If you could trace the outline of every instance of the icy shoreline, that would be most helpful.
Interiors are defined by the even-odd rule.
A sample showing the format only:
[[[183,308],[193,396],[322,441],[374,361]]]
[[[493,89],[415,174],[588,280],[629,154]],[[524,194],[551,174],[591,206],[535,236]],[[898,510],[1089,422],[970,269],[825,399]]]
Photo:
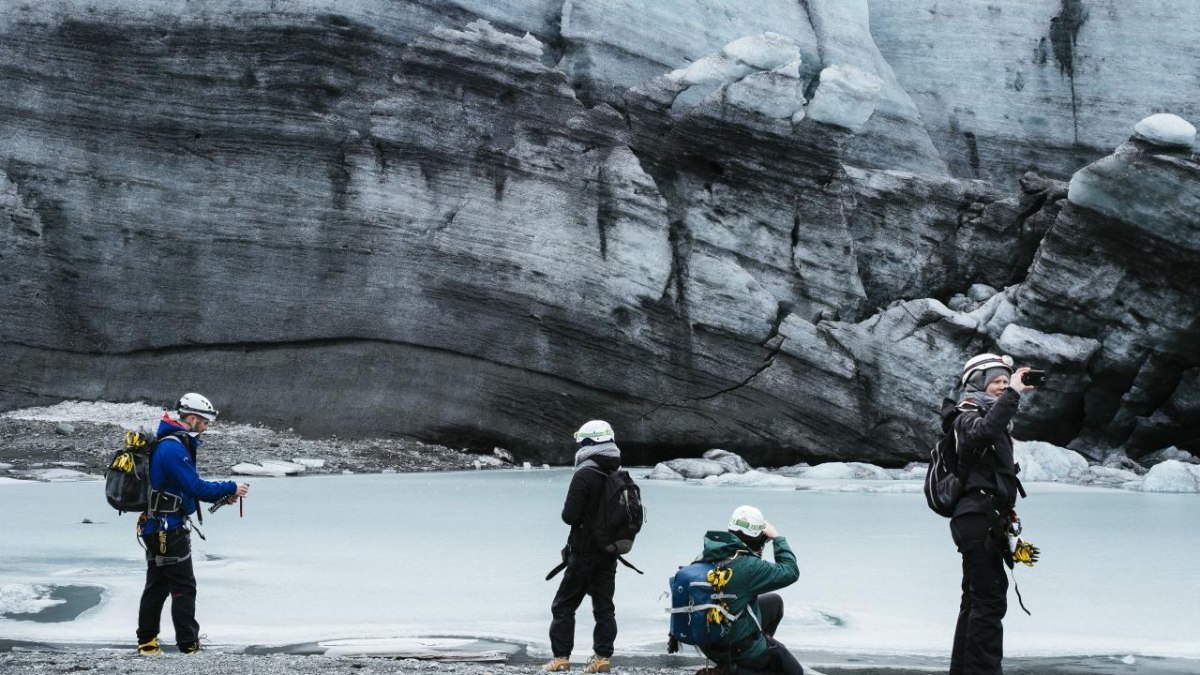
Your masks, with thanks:
[[[827,462],[814,466],[804,463],[776,469],[752,467],[741,457],[729,451],[716,449],[705,452],[702,458],[681,458],[659,463],[647,474],[648,479],[691,482],[713,486],[755,487],[848,492],[921,492],[927,464],[912,463],[900,469],[889,469],[862,462]],[[1024,483],[1047,482],[1148,492],[1177,493],[1200,493],[1200,462],[1186,453],[1162,451],[1155,464],[1147,469],[1136,462],[1123,457],[1105,464],[1091,463],[1077,452],[1042,442],[1015,441],[1014,456],[1021,469],[1020,477]]]
[[[234,475],[269,477],[302,474],[380,473],[458,470],[507,467],[512,465],[502,457],[474,454],[407,438],[329,439],[303,438],[290,430],[282,431],[251,425],[218,423],[206,435],[198,460],[202,475]],[[125,432],[159,421],[164,410],[146,404],[68,401],[52,406],[11,411],[0,414],[0,484],[16,479],[49,482],[101,479],[112,452],[118,448]]]
[[[172,654],[152,658],[138,657],[118,647],[59,648],[34,644],[12,644],[0,639],[0,670],[8,675],[43,675],[47,673],[72,673],[89,670],[153,675],[167,667],[176,675],[200,675],[213,672],[232,674],[364,675],[389,673],[454,673],[462,675],[539,674],[541,661],[520,653],[506,662],[441,661],[429,659],[232,652],[212,650],[195,657]],[[1092,673],[1100,675],[1200,675],[1200,660],[1105,655],[1005,659],[1006,671],[1026,675],[1059,675],[1067,673]],[[799,657],[808,672],[851,675],[939,675],[945,672],[946,664],[939,660],[900,658],[883,660],[846,655],[801,653]],[[675,656],[658,658],[636,657],[622,659],[619,655],[614,659],[614,671],[631,675],[689,675],[705,664],[700,658]]]
[[[219,424],[208,433],[200,461],[206,472],[255,477],[278,477],[305,474],[372,473],[514,468],[512,457],[499,448],[494,455],[475,454],[408,439],[304,439],[293,433],[244,424]],[[121,430],[133,430],[159,419],[163,410],[145,404],[67,401],[53,406],[17,410],[0,414],[0,484],[16,479],[52,482],[101,479],[109,456],[121,439]],[[848,492],[918,492],[927,465],[913,462],[901,469],[888,469],[861,462],[828,462],[813,466],[805,463],[779,468],[754,468],[732,451],[713,449],[700,458],[681,458],[657,464],[647,476],[651,479],[693,481],[712,486],[759,487]],[[1148,468],[1123,456],[1100,465],[1071,450],[1038,441],[1016,441],[1014,449],[1023,482],[1051,482],[1149,492],[1200,493],[1200,459],[1172,448],[1157,452]]]

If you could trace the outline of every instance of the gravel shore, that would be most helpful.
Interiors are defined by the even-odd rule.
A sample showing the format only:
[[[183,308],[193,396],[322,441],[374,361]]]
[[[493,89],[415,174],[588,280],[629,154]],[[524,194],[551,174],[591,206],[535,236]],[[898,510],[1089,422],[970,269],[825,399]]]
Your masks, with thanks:
[[[538,675],[541,662],[522,655],[508,663],[470,663],[372,657],[338,657],[273,654],[258,655],[210,652],[190,657],[172,653],[153,657],[138,657],[127,650],[101,649],[58,651],[6,651],[4,641],[0,639],[0,673],[7,675],[40,675],[60,673],[119,673],[123,675],[156,675],[168,671],[173,675],[284,675],[379,675],[399,673],[443,673],[459,675]],[[1004,670],[1009,675],[1195,675],[1200,672],[1200,663],[1194,660],[1100,656],[1096,657],[1061,657],[1005,659]],[[870,664],[872,660],[842,657],[825,661],[800,660],[817,665],[806,667],[808,673],[832,675],[942,675],[946,668],[900,662],[883,667]],[[615,660],[613,672],[625,675],[691,675],[703,664],[695,658],[663,657],[634,657],[625,661]],[[570,672],[581,673],[582,662]]]
[[[264,460],[292,461],[296,458],[323,459],[323,466],[307,468],[305,474],[443,471],[503,467],[511,464],[493,455],[474,454],[408,438],[326,439],[304,438],[291,431],[238,424],[217,424],[203,437],[205,441],[197,459],[202,477],[228,475],[234,465],[243,462],[255,463]],[[126,430],[119,424],[104,422],[31,420],[0,416],[0,464],[0,475],[16,478],[35,478],[40,471],[49,468],[64,468],[102,476],[113,452],[121,445]]]

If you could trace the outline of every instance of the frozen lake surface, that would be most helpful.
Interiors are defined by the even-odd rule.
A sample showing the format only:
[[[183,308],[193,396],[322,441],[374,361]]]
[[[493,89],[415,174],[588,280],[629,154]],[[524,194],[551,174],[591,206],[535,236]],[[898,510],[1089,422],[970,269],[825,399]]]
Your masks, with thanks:
[[[316,641],[441,635],[496,638],[527,644],[535,654],[548,651],[549,604],[559,581],[543,582],[568,534],[558,515],[571,472],[555,470],[329,476],[254,480],[244,519],[229,506],[206,520],[207,543],[197,538],[198,620],[212,644],[277,645]],[[649,519],[629,559],[646,572],[645,577],[619,567],[616,603],[620,628],[618,653],[663,654],[667,628],[665,580],[698,553],[704,530],[723,527],[732,508],[743,503],[757,505],[790,541],[800,560],[801,580],[782,592],[788,609],[779,637],[800,651],[889,656],[948,655],[958,603],[959,562],[945,521],[929,512],[919,491],[877,493],[713,486],[641,480]],[[1036,483],[1020,507],[1028,538],[1043,549],[1042,560],[1034,569],[1017,566],[1017,581],[1033,617],[1021,612],[1011,591],[1006,633],[1007,657],[1094,654],[1200,657],[1200,538],[1196,532],[1197,496],[1152,494]],[[104,503],[102,483],[8,483],[0,491],[0,638],[58,643],[131,643],[145,566],[134,536],[135,517],[119,516]],[[86,588],[101,587],[100,602],[81,614],[43,609],[81,598],[95,600]],[[587,601],[579,614],[576,652],[587,654],[592,624]]]

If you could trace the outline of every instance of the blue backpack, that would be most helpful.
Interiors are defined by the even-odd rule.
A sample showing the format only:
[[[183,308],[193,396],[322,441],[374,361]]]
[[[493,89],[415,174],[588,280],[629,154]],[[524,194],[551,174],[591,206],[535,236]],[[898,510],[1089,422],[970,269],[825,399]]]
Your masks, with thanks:
[[[736,599],[736,595],[723,593],[723,589],[732,577],[733,570],[727,567],[729,560],[716,562],[696,562],[680,568],[670,581],[671,609],[670,635],[681,643],[703,647],[720,643],[741,613],[731,614],[728,601]]]

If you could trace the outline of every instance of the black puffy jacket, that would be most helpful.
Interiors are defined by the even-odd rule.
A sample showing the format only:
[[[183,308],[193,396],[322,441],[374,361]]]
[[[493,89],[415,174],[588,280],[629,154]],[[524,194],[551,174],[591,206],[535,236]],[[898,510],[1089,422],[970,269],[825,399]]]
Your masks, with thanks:
[[[970,513],[987,513],[997,511],[1004,514],[1012,510],[1021,488],[1017,475],[1019,468],[1014,461],[1013,442],[1009,429],[1011,420],[1018,408],[1021,395],[1009,387],[991,405],[981,396],[967,395],[957,407],[958,414],[952,425],[957,433],[960,469],[965,468],[966,477],[963,495],[955,509],[954,516]]]
[[[561,515],[563,522],[572,527],[568,542],[576,555],[594,554],[598,552],[590,533],[589,524],[593,516],[600,509],[607,475],[620,468],[620,458],[598,455],[588,460],[576,469],[569,487]]]

